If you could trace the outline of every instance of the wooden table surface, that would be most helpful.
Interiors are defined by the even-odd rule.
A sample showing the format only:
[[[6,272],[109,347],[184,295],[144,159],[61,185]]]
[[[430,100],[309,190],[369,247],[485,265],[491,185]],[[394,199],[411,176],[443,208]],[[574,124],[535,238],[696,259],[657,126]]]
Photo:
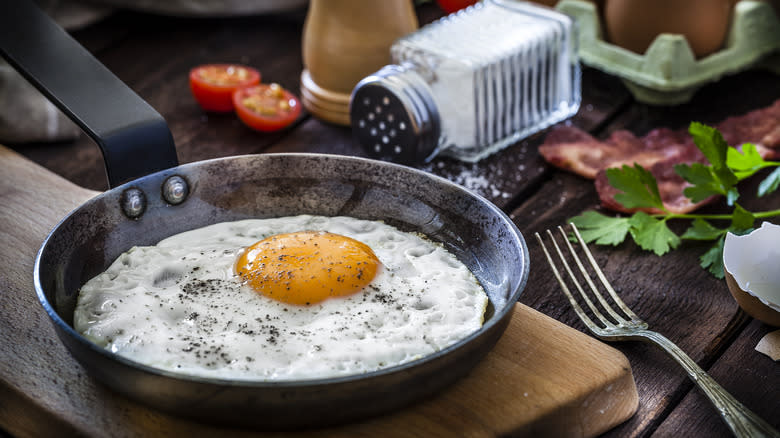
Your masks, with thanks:
[[[239,62],[261,69],[265,81],[277,82],[298,94],[302,67],[301,38],[305,11],[253,17],[211,19],[163,17],[124,10],[73,34],[104,64],[163,115],[172,130],[181,163],[231,155],[295,151],[318,152],[364,156],[362,150],[353,142],[349,128],[332,125],[305,114],[289,130],[265,135],[248,129],[232,115],[204,114],[195,103],[188,88],[187,73],[193,65],[216,62]],[[686,242],[680,249],[660,258],[627,243],[615,248],[596,248],[597,258],[628,305],[653,327],[675,342],[738,399],[776,427],[780,427],[780,366],[753,348],[773,328],[754,320],[738,309],[723,280],[717,280],[699,267],[698,256],[707,247]],[[540,157],[536,148],[544,139],[545,132],[512,146],[476,164],[465,164],[448,159],[436,159],[420,168],[455,181],[491,200],[511,217],[528,240],[532,269],[521,302],[582,331],[586,331],[554,282],[532,233],[563,224],[565,219],[598,206],[598,198],[591,182],[549,166]],[[593,69],[584,68],[582,80],[583,105],[570,122],[602,138],[617,129],[628,129],[639,136],[656,127],[682,128],[692,121],[711,123],[768,105],[780,97],[780,77],[767,71],[755,70],[726,77],[699,90],[690,103],[673,107],[653,107],[636,102],[618,79]],[[630,359],[640,398],[639,411],[628,421],[609,432],[605,436],[677,436],[706,437],[729,436],[729,432],[705,397],[698,391],[679,366],[653,346],[632,342],[613,344]],[[85,135],[76,141],[56,144],[9,145],[18,152],[83,187],[98,190],[107,189],[100,151]],[[442,14],[433,2],[417,7],[421,24],[429,22]],[[780,208],[780,196],[776,195],[750,204],[761,209]]]

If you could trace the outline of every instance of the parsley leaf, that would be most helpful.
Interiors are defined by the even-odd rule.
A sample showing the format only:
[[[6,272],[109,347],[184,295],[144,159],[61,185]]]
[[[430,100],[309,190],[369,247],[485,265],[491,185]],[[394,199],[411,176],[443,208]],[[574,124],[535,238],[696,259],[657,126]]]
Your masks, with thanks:
[[[679,246],[681,239],[673,232],[668,227],[665,220],[660,220],[643,212],[637,212],[630,218],[629,222],[631,226],[630,232],[636,243],[643,249],[653,251],[655,254],[660,256]]]
[[[727,230],[715,227],[705,220],[701,218],[695,218],[691,225],[684,233],[681,237],[684,239],[697,240],[714,240],[725,234]]]
[[[700,257],[700,266],[705,269],[718,279],[724,279],[723,256],[723,250],[725,239],[725,234],[717,240],[716,244],[712,247]]]
[[[742,152],[733,147],[729,147],[727,151],[727,158],[726,162],[728,167],[732,169],[740,181],[752,175],[762,168],[766,167],[767,162],[761,157],[755,145],[751,143],[746,143],[742,145]]]
[[[591,210],[570,220],[580,229],[584,240],[604,245],[618,245],[630,234],[637,245],[660,256],[678,247],[683,239],[703,241],[715,241],[714,245],[699,257],[700,265],[717,278],[725,277],[722,264],[723,246],[727,231],[742,234],[751,231],[756,220],[780,216],[780,209],[752,213],[736,203],[739,193],[736,186],[738,182],[747,178],[764,168],[778,167],[760,183],[758,191],[759,197],[777,190],[780,185],[780,162],[764,161],[755,145],[747,143],[742,146],[742,152],[727,145],[722,136],[716,129],[695,122],[690,125],[689,130],[697,146],[711,164],[697,163],[676,165],[674,170],[691,185],[682,192],[695,203],[716,195],[724,195],[728,205],[733,207],[731,214],[678,214],[669,212],[664,206],[659,191],[657,182],[653,174],[638,164],[607,169],[606,175],[610,184],[619,191],[613,198],[627,208],[654,208],[663,212],[651,215],[640,211],[629,217],[610,217]],[[693,219],[691,224],[680,237],[667,226],[667,221],[676,219]],[[719,228],[709,221],[731,221],[727,228]]]
[[[714,128],[699,123],[692,122],[688,130],[693,137],[696,145],[709,161],[710,165],[700,163],[684,164],[675,165],[675,171],[694,186],[685,188],[683,193],[695,203],[714,195],[722,195],[726,196],[728,204],[732,206],[738,197],[738,193],[735,187],[739,180],[727,164],[728,151],[729,147],[719,131]]]
[[[732,216],[732,222],[729,230],[737,233],[741,233],[748,229],[752,229],[755,221],[755,216],[750,212],[744,209],[744,208],[737,204],[734,209]]]
[[[684,188],[683,193],[694,202],[699,202],[715,195],[724,195],[730,200],[729,205],[733,204],[738,195],[734,186],[737,181],[736,177],[733,173],[729,176],[722,172],[720,174],[711,167],[700,163],[693,163],[691,164],[681,164],[675,165],[675,171],[687,181],[694,185]],[[725,182],[722,177],[726,178]]]
[[[778,167],[759,184],[758,192],[758,196],[761,197],[767,194],[775,191],[780,185],[780,167]]]
[[[623,192],[615,195],[615,200],[627,208],[635,208],[654,207],[665,211],[655,178],[651,173],[640,165],[635,163],[634,167],[624,165],[620,168],[610,168],[605,171],[610,185]]]
[[[696,122],[692,122],[689,126],[689,132],[693,138],[695,144],[705,156],[711,165],[715,168],[722,168],[727,167],[727,153],[728,145],[719,131],[712,127]]]
[[[603,245],[611,245],[615,246],[624,241],[629,230],[630,226],[628,218],[616,217],[612,217],[601,214],[594,211],[588,211],[580,215],[569,220],[577,226],[583,239],[589,243],[594,241],[598,244]]]

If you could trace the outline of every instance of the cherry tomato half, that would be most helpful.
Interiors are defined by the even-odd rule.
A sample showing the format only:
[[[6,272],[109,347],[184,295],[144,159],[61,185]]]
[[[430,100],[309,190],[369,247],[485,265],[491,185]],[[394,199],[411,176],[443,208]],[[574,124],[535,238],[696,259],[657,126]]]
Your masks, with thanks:
[[[195,67],[190,71],[189,80],[191,90],[196,100],[205,111],[228,112],[233,110],[233,102],[232,98],[233,92],[240,88],[256,85],[260,82],[260,74],[257,70],[250,67],[234,64],[211,64]]]
[[[252,129],[265,132],[275,131],[290,125],[301,113],[301,103],[297,97],[277,84],[262,84],[237,90],[233,93],[233,101],[236,113],[241,120]]]
[[[464,8],[477,2],[477,0],[437,0],[438,5],[448,14],[452,13]]]

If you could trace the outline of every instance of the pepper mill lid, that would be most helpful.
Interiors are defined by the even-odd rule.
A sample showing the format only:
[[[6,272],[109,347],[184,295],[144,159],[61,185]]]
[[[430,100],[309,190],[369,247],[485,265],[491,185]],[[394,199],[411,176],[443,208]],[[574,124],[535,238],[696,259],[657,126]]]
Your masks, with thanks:
[[[304,68],[301,77],[301,93],[303,106],[315,116],[327,121],[344,125],[350,125],[349,108],[350,93],[360,80],[390,62],[390,47],[398,38],[414,31],[419,27],[414,5],[411,0],[311,0],[303,29],[302,51]]]

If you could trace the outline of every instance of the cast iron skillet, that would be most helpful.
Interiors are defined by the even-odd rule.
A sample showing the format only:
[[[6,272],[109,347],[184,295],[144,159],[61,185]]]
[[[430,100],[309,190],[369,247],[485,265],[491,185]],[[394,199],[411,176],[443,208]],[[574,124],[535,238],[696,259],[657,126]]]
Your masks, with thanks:
[[[407,167],[368,159],[318,154],[267,154],[217,159],[178,166],[170,132],[162,117],[106,69],[31,3],[0,1],[0,49],[4,56],[85,130],[103,149],[111,189],[87,202],[65,217],[46,239],[37,256],[34,275],[36,291],[62,342],[89,374],[120,393],[145,404],[200,421],[274,429],[314,427],[350,421],[395,409],[435,393],[465,375],[494,346],[509,322],[514,305],[526,283],[529,268],[527,247],[521,233],[505,214],[488,201],[444,179]],[[457,344],[414,362],[367,374],[329,379],[276,382],[250,382],[193,377],[154,369],[118,356],[89,342],[72,328],[72,317],[79,286],[106,268],[119,254],[135,245],[150,245],[175,233],[223,221],[299,214],[340,215],[383,221],[406,231],[418,231],[441,243],[469,267],[488,293],[490,301],[483,328]]]

